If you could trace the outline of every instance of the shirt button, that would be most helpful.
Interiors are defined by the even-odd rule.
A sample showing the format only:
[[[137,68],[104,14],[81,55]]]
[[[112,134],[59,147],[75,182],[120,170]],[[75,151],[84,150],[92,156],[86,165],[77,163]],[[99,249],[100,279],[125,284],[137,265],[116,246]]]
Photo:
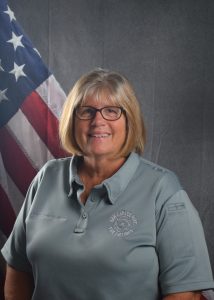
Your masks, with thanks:
[[[83,213],[82,216],[83,219],[86,219],[87,217],[87,213]]]

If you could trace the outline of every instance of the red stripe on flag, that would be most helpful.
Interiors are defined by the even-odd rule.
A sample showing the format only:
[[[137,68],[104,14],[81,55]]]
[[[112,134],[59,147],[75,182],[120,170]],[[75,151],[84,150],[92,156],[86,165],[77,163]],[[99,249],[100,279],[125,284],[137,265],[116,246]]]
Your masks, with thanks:
[[[24,195],[25,195],[30,184],[32,180],[35,176],[37,172],[32,166],[28,159],[23,152],[11,135],[7,129],[3,127],[3,128],[0,129],[0,148],[5,168],[10,176],[16,184],[16,185],[22,193]]]
[[[51,111],[39,95],[34,91],[25,99],[22,105],[21,109],[42,140],[46,145],[55,158],[65,157],[65,153],[60,147],[59,139],[58,134],[58,120]]]
[[[10,202],[4,190],[0,184],[0,200],[1,198],[0,205],[0,228],[5,235],[8,236],[12,230],[16,217],[12,207],[11,208]]]

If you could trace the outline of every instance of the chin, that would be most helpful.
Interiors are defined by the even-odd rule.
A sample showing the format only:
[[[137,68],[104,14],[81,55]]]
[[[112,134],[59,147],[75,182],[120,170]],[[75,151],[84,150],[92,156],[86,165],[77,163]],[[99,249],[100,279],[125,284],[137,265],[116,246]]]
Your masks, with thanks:
[[[106,151],[106,149],[101,149],[103,150],[90,151],[90,153],[88,153],[88,156],[93,157],[99,157],[97,158],[102,157],[106,157],[106,158],[110,156],[114,157],[113,156],[113,154],[110,154],[112,153]]]

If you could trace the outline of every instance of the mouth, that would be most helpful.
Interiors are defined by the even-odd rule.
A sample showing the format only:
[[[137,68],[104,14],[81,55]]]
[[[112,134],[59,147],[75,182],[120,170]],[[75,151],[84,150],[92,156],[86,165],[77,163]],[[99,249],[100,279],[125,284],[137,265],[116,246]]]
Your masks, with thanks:
[[[96,138],[106,138],[110,136],[110,134],[106,133],[102,133],[104,134],[89,134],[89,137]]]

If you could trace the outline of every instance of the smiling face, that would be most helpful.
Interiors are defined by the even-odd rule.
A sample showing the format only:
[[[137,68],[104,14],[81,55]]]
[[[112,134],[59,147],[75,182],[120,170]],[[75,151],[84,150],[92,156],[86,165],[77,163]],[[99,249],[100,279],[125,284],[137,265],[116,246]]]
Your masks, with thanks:
[[[74,132],[76,141],[84,156],[88,157],[95,158],[105,157],[106,159],[113,158],[119,153],[121,149],[124,144],[126,137],[126,119],[123,113],[118,120],[112,121],[105,120],[102,116],[100,112],[97,112],[94,118],[90,120],[81,120],[75,116]],[[97,100],[95,96],[91,95],[86,98],[84,102],[84,106],[90,106],[99,109],[103,107],[115,105],[115,104],[111,102],[107,96],[107,92],[103,92],[99,94],[99,100]]]

